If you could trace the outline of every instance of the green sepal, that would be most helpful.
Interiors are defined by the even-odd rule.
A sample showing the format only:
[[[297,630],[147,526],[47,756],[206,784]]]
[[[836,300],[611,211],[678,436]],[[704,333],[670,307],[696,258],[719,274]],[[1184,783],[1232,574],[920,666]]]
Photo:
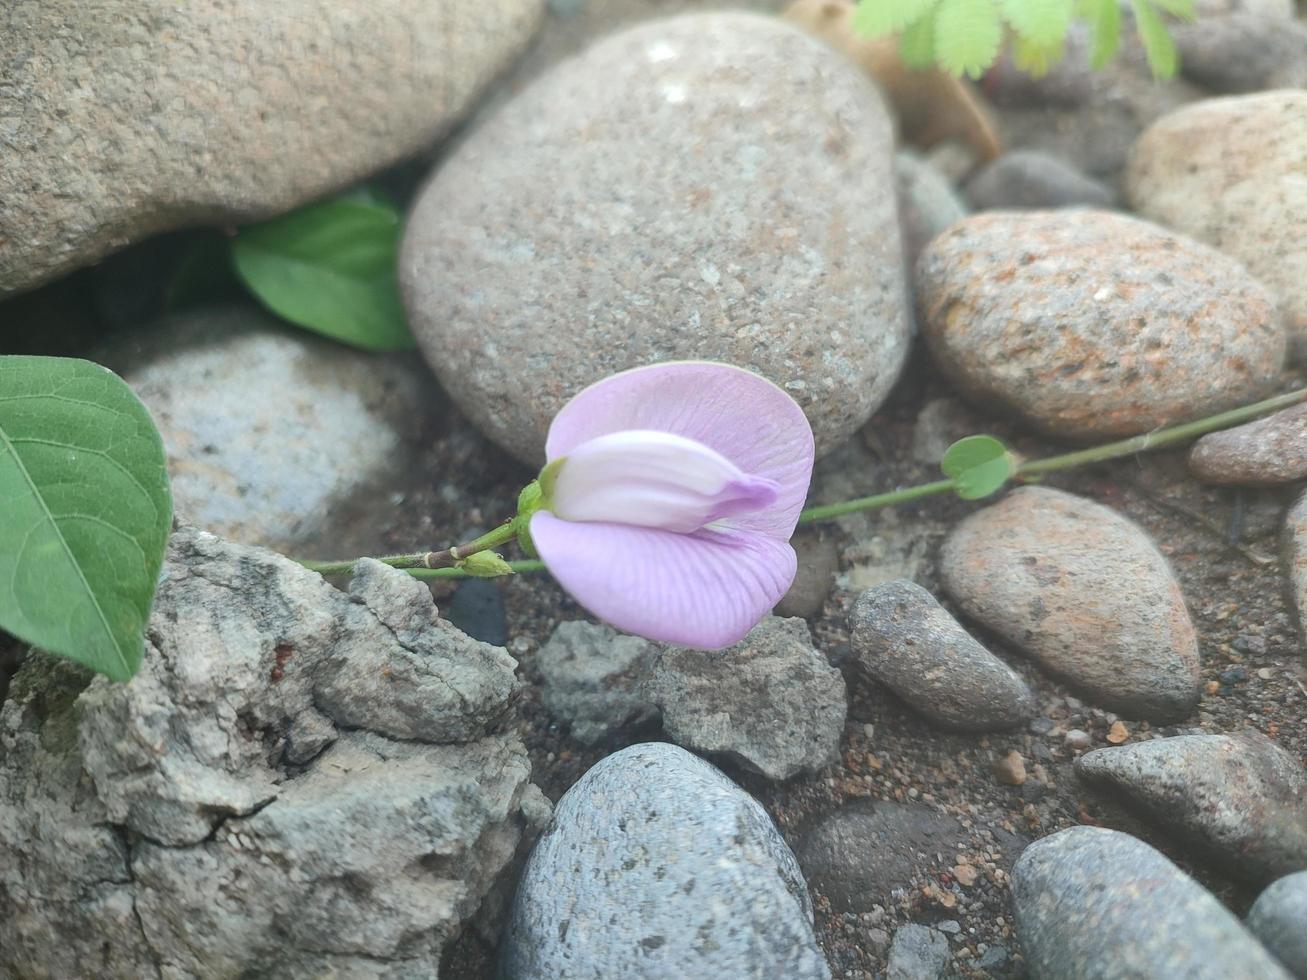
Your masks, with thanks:
[[[457,563],[457,567],[474,577],[481,578],[492,578],[514,574],[512,567],[502,556],[497,553],[489,551],[481,551],[468,556]]]

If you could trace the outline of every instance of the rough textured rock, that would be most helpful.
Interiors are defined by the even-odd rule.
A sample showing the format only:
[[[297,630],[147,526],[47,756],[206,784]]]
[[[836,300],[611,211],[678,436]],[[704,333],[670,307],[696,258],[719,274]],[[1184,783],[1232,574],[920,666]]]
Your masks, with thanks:
[[[842,676],[814,646],[808,625],[802,620],[767,617],[738,644],[720,652],[673,647],[665,649],[654,662],[640,689],[641,696],[661,708],[666,733],[678,744],[697,752],[718,754],[772,779],[784,780],[800,773],[812,773],[836,761],[847,710],[845,683]]]
[[[1019,675],[967,633],[926,589],[907,581],[895,581],[868,590],[859,597],[850,615],[851,643],[854,657],[861,667],[937,725],[953,730],[979,732],[1010,729],[1035,715],[1034,695]]]
[[[1051,435],[1079,439],[1123,437],[1229,408],[1258,398],[1277,379],[1285,357],[1285,334],[1273,298],[1238,262],[1195,241],[1123,214],[1089,211],[988,212],[965,219],[930,242],[917,265],[916,279],[923,333],[939,366],[969,397],[1014,413]]]
[[[970,213],[970,209],[948,178],[929,162],[914,153],[901,151],[895,156],[895,167],[900,221],[906,265],[911,269],[927,243],[943,230]]]
[[[968,182],[965,194],[976,209],[1033,209],[1078,206],[1103,208],[1112,206],[1114,195],[1110,188],[1099,181],[1089,178],[1065,161],[1047,153],[1020,150],[1007,153],[991,162]]]
[[[1307,638],[1307,492],[1297,498],[1286,514],[1281,539],[1282,562],[1287,582],[1289,595],[1300,628]]]
[[[805,407],[823,453],[854,431],[885,398],[908,353],[909,319],[896,213],[890,121],[872,84],[818,41],[773,19],[738,13],[694,15],[648,23],[606,39],[537,81],[474,132],[438,171],[413,208],[400,257],[400,278],[411,323],[428,359],[455,401],[487,435],[525,460],[539,462],[549,421],[568,398],[583,386],[622,369],[667,359],[717,359],[753,369],[784,387]]]
[[[149,409],[165,441],[175,509],[181,518],[228,538],[278,549],[294,546],[324,552],[314,557],[338,557],[338,536],[351,498],[371,491],[395,471],[439,403],[431,379],[411,355],[370,355],[281,326],[248,306],[207,309],[166,319],[146,330],[127,333],[102,358],[130,384]]]
[[[639,724],[656,716],[658,708],[638,694],[638,687],[657,651],[655,645],[644,639],[619,633],[610,627],[581,621],[561,622],[536,656],[536,665],[542,677],[541,701],[552,717],[569,724],[572,736],[584,744],[595,744],[624,727]]]
[[[796,850],[807,880],[839,910],[864,913],[875,905],[888,906],[926,880],[933,869],[923,863],[923,857],[937,853],[947,855],[950,863],[965,832],[956,820],[925,805],[859,800],[845,805],[827,815],[803,834]]]
[[[1246,925],[1297,979],[1307,978],[1307,933],[1303,927],[1307,920],[1307,870],[1283,877],[1271,884],[1261,893],[1248,913]]]
[[[139,2],[53,0],[8,5],[0,43],[0,63],[7,65],[0,91],[0,119],[4,119],[6,165],[0,173],[0,295],[39,284],[151,234],[195,224],[244,223],[290,209],[415,154],[448,129],[487,82],[527,43],[543,7],[540,0],[455,0],[429,5],[390,0],[358,5],[296,0],[270,5],[251,0],[227,3],[219,17],[203,6],[159,0]]]
[[[374,562],[362,569],[349,596],[279,555],[230,544],[202,531],[183,527],[173,533],[140,674],[126,686],[88,678],[45,657],[29,657],[0,713],[0,972],[21,976],[77,976],[94,962],[97,977],[308,975],[391,977],[435,974],[444,944],[456,936],[512,861],[524,834],[547,820],[548,804],[529,780],[530,762],[517,736],[500,732],[518,684],[505,651],[471,641],[438,619],[428,590],[404,575]]]
[[[1023,487],[961,522],[947,538],[940,556],[941,582],[960,608],[1100,704],[1133,717],[1166,720],[1187,716],[1198,700],[1199,660],[1197,639],[1181,590],[1165,559],[1140,527],[1102,505],[1051,488]]]
[[[790,589],[773,610],[777,616],[807,618],[819,614],[834,585],[834,580],[839,567],[838,549],[833,538],[817,529],[806,529],[798,532],[790,541],[797,554],[797,572]]]
[[[1307,478],[1307,405],[1298,405],[1265,418],[1223,431],[1211,433],[1199,439],[1190,452],[1189,465],[1194,475],[1205,482],[1251,486],[1269,486]]]
[[[713,766],[672,745],[651,742],[623,750],[596,763],[559,801],[551,824],[531,854],[517,892],[503,946],[503,975],[509,980],[605,977],[752,977],[825,978],[830,974],[812,932],[812,911],[806,885],[792,853],[761,806]]]
[[[1220,902],[1153,848],[1124,833],[1080,825],[1054,834],[1029,846],[1018,861],[1012,875],[1014,907],[1019,935],[1031,974],[1049,980],[1110,980],[1122,977],[1227,980],[1231,977],[1255,977],[1259,980],[1291,980],[1269,954]]]
[[[934,980],[944,975],[949,959],[949,944],[946,936],[926,926],[909,923],[896,929],[889,953],[886,980]]]
[[[1220,864],[1231,874],[1262,883],[1291,872],[1307,869],[1307,772],[1293,756],[1257,732],[1230,735],[1202,734],[1176,736],[1093,751],[1076,760],[1076,772],[1083,780],[1124,795],[1125,802]]]
[[[1248,269],[1279,296],[1295,352],[1300,358],[1307,347],[1307,238],[1301,232],[1307,219],[1307,91],[1279,90],[1250,95],[1208,100],[1166,115],[1143,132],[1134,148],[1125,184],[1132,206],[1147,217],[1198,238],[1245,263]]]

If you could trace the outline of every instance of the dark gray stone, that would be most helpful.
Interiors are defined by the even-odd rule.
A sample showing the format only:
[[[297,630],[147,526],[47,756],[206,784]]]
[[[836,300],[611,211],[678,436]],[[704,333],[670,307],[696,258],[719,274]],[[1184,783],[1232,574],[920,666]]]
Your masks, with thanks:
[[[1296,499],[1285,515],[1281,539],[1282,564],[1287,581],[1289,594],[1300,629],[1307,638],[1307,492]]]
[[[1235,876],[1263,883],[1290,872],[1307,869],[1307,770],[1290,754],[1257,732],[1230,735],[1188,734],[1088,752],[1076,762],[1076,773],[1088,782],[1122,794],[1128,804],[1213,859]]]
[[[559,408],[582,387],[625,368],[671,359],[722,360],[755,370],[790,391],[808,415],[822,454],[852,434],[885,398],[907,358],[910,330],[893,176],[893,135],[889,116],[872,82],[819,41],[774,18],[725,11],[696,14],[642,24],[606,38],[535,82],[474,131],[444,163],[421,195],[408,222],[398,270],[411,325],[434,371],[462,410],[490,438],[532,464],[542,460],[546,429]]]
[[[1022,487],[961,522],[947,538],[940,555],[941,583],[961,609],[1103,706],[1130,716],[1162,721],[1185,717],[1197,703],[1200,676],[1197,637],[1177,581],[1165,559],[1141,528],[1109,508],[1061,491],[1042,487]]]
[[[922,332],[940,369],[969,399],[1013,414],[1052,436],[1099,441],[1127,436],[1232,408],[1263,396],[1277,380],[1285,360],[1286,334],[1274,297],[1239,261],[1195,240],[1123,214],[1088,209],[1071,211],[994,211],[974,215],[952,226],[928,244],[915,269]]]
[[[536,665],[542,677],[541,701],[551,716],[570,725],[571,736],[585,744],[596,744],[624,727],[637,725],[657,716],[657,707],[638,694],[638,687],[657,652],[656,646],[643,638],[618,633],[610,627],[581,621],[561,622],[536,656]]]
[[[527,44],[542,13],[543,0],[450,0],[434,5],[384,0],[348,8],[312,0],[287,0],[270,6],[257,0],[227,2],[218,17],[199,5],[153,0],[85,4],[75,0],[6,4],[5,28],[0,33],[0,64],[6,65],[0,97],[6,164],[0,171],[0,296],[48,281],[146,236],[184,226],[245,224],[307,203],[424,150],[462,115],[479,92]]]
[[[502,948],[502,975],[508,980],[628,977],[744,977],[829,978],[829,971],[812,932],[812,907],[795,858],[761,806],[713,766],[670,744],[650,743],[627,748],[596,763],[559,801],[553,820],[529,858],[517,892]]]
[[[914,265],[925,244],[946,228],[970,213],[970,209],[950,180],[929,162],[911,151],[901,150],[895,155],[895,167],[900,223],[902,228],[905,259],[909,269]]]
[[[1307,881],[1307,870],[1285,876],[1272,883],[1261,893],[1248,913],[1246,925],[1298,980],[1307,979]]]
[[[950,730],[978,732],[1011,729],[1035,714],[1034,696],[1020,676],[968,634],[928,591],[912,582],[896,581],[867,590],[857,600],[850,615],[852,653],[861,667],[934,723]]]
[[[944,975],[948,963],[950,951],[947,937],[928,927],[911,923],[900,927],[895,931],[889,952],[886,980],[936,980]]]
[[[797,555],[797,571],[793,584],[774,609],[774,614],[781,617],[809,618],[820,613],[834,585],[835,576],[839,568],[839,553],[833,537],[816,529],[807,529],[798,531],[790,541]]]
[[[1228,980],[1233,977],[1291,980],[1270,955],[1219,901],[1157,851],[1125,833],[1080,825],[1054,834],[1028,846],[1016,864],[1012,875],[1013,899],[1018,933],[1031,975],[1046,980],[1117,980],[1127,977],[1143,980]]]
[[[1219,432],[1210,433],[1197,441],[1190,452],[1189,465],[1195,476],[1208,483],[1253,486],[1269,486],[1307,479],[1307,403],[1289,408],[1262,419]]]
[[[640,689],[641,697],[661,708],[665,730],[676,743],[697,752],[717,754],[777,781],[816,771],[836,762],[847,711],[845,683],[841,674],[813,644],[809,628],[803,620],[766,617],[737,645],[718,652],[668,647],[657,657]]]
[[[876,905],[887,906],[929,877],[935,853],[942,854],[949,865],[967,833],[956,820],[925,805],[862,800],[846,804],[824,817],[802,835],[797,848],[798,859],[810,884],[830,901],[837,911],[866,912]]]
[[[1105,184],[1086,176],[1066,161],[1043,152],[1016,150],[1007,153],[988,164],[967,183],[966,195],[976,209],[1029,209],[1075,207],[1111,207],[1115,195]]]
[[[1307,28],[1289,16],[1270,16],[1262,12],[1242,11],[1218,17],[1199,17],[1194,23],[1175,25],[1173,34],[1180,57],[1182,74],[1215,93],[1249,93],[1269,89],[1287,89],[1307,87]]]
[[[503,646],[507,640],[507,621],[502,592],[495,581],[482,579],[468,579],[460,583],[448,605],[445,614],[448,620],[472,638],[496,646]]]

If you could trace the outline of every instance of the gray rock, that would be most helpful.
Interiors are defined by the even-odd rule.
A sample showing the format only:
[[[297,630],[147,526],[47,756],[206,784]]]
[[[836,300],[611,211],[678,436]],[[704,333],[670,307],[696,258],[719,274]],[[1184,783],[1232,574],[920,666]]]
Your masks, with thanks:
[[[1180,588],[1167,562],[1141,528],[1108,508],[1061,491],[1040,487],[1023,487],[961,522],[945,541],[940,558],[941,583],[961,609],[1098,703],[1128,716],[1160,721],[1185,717],[1197,704],[1199,680],[1198,641]]]
[[[928,927],[909,923],[895,931],[889,953],[886,980],[934,980],[944,975],[949,959],[949,945],[947,937]]]
[[[642,677],[646,674],[658,648],[645,639],[617,633],[612,627],[580,621],[561,622],[536,656],[536,663],[542,678],[541,701],[551,716],[570,725],[572,736],[586,745],[598,743],[620,729],[646,722],[657,715],[657,707],[641,697],[637,690]]]
[[[1206,854],[1233,875],[1261,883],[1307,867],[1307,772],[1293,756],[1258,732],[1232,735],[1196,734],[1171,737],[1093,751],[1076,760],[1076,773],[1087,782],[1122,794],[1127,803],[1170,832]]]
[[[1301,631],[1307,636],[1307,492],[1297,498],[1286,514],[1281,539],[1282,564],[1287,581],[1289,596]]]
[[[1190,470],[1200,479],[1209,483],[1251,486],[1267,486],[1307,479],[1307,405],[1298,405],[1260,420],[1204,436],[1196,442],[1189,456]]]
[[[1125,833],[1080,825],[1056,833],[1027,847],[1011,874],[1017,929],[1031,975],[1049,980],[1111,980],[1128,977],[1144,980],[1256,978],[1260,980],[1290,980],[1258,942],[1219,901],[1157,851]]]
[[[970,209],[948,178],[929,162],[911,151],[901,150],[895,155],[895,168],[899,213],[905,259],[908,269],[914,265],[925,244],[946,228],[970,213]]]
[[[159,0],[83,4],[74,0],[9,5],[0,44],[0,63],[6,66],[0,106],[7,164],[0,173],[0,295],[33,287],[154,233],[195,225],[243,223],[289,210],[417,153],[449,129],[485,85],[527,44],[542,11],[542,0],[453,0],[436,6],[384,0],[351,9],[311,0],[288,0],[270,7],[256,0],[236,0],[215,17],[202,7]]]
[[[975,432],[973,416],[961,402],[951,398],[938,398],[927,401],[918,414],[914,424],[912,442],[912,457],[914,461],[937,469],[949,447],[960,439]]]
[[[594,765],[559,801],[551,824],[532,852],[518,888],[502,950],[502,973],[506,980],[609,977],[827,978],[830,974],[813,934],[811,901],[795,858],[761,806],[711,765],[672,745],[651,742],[623,750]]]
[[[79,976],[94,962],[96,977],[273,975],[399,977],[436,974],[443,947],[471,920],[532,830],[547,821],[548,804],[530,781],[530,761],[517,735],[496,732],[516,685],[507,655],[452,634],[402,573],[377,564],[361,570],[353,599],[287,559],[183,526],[173,533],[140,673],[127,685],[91,679],[44,656],[32,656],[18,675],[0,717],[0,974],[21,976]],[[378,703],[376,687],[324,697],[338,657],[348,653],[397,678],[392,693],[404,712]],[[423,657],[440,663],[467,700],[436,693],[413,663]],[[383,734],[405,726],[413,739],[398,741]]]
[[[1088,177],[1062,159],[1043,152],[1019,150],[1009,152],[991,162],[967,183],[966,195],[976,209],[1023,209],[1056,208],[1079,206],[1103,208],[1111,206],[1115,197],[1112,190],[1101,182]]]
[[[1017,673],[970,636],[927,590],[911,582],[896,581],[870,589],[859,597],[850,614],[852,652],[859,666],[936,724],[951,730],[980,732],[1014,728],[1035,715],[1034,695]]]
[[[1238,262],[1202,244],[1123,214],[1089,211],[986,212],[966,219],[931,241],[918,264],[916,277],[923,333],[940,368],[970,398],[1011,412],[1050,435],[1078,439],[1103,439],[1130,435],[1227,409],[1258,398],[1277,380],[1285,358],[1285,333],[1272,296]]]
[[[539,80],[471,134],[434,176],[411,214],[400,258],[400,280],[411,323],[428,359],[455,401],[487,435],[528,462],[541,461],[545,432],[556,411],[581,387],[624,368],[670,359],[717,359],[754,369],[787,389],[806,410],[822,453],[852,433],[882,401],[902,369],[910,333],[895,201],[890,120],[872,83],[818,41],[770,17],[717,12],[648,23],[607,38]]]
[[[866,912],[876,905],[887,906],[932,876],[932,854],[945,854],[949,865],[967,833],[954,818],[924,805],[861,800],[844,805],[824,817],[802,835],[796,852],[806,878],[815,890],[826,897],[834,909],[844,912]]]
[[[1307,84],[1307,28],[1289,16],[1269,16],[1264,13],[1242,11],[1218,17],[1199,17],[1193,23],[1176,25],[1173,32],[1183,74],[1203,87],[1218,93],[1246,93],[1269,89],[1300,88]]]
[[[834,539],[818,530],[809,528],[798,531],[790,541],[797,555],[797,571],[793,584],[774,609],[776,616],[808,618],[820,613],[834,585],[835,576],[839,568],[839,553]]]
[[[640,689],[641,696],[661,708],[665,731],[676,743],[697,752],[718,754],[776,781],[820,770],[836,761],[847,710],[845,683],[840,672],[814,647],[808,625],[803,620],[766,617],[737,645],[717,652],[675,647],[665,649],[654,662]]]
[[[1307,242],[1300,230],[1307,225],[1307,183],[1301,179],[1307,154],[1307,91],[1279,90],[1250,95],[1207,100],[1166,115],[1143,132],[1134,148],[1125,185],[1133,208],[1151,219],[1201,239],[1242,262],[1277,295],[1283,309],[1289,337],[1299,358],[1307,348]]]
[[[1298,980],[1307,979],[1307,932],[1303,929],[1307,920],[1307,871],[1301,871],[1284,877],[1272,883],[1259,896],[1248,913],[1246,925]]]
[[[431,392],[435,385],[411,355],[369,355],[277,325],[270,317],[245,306],[191,312],[161,321],[147,330],[122,335],[120,344],[104,353],[103,361],[122,375],[148,407],[165,442],[175,509],[179,516],[222,536],[277,549],[292,547],[325,552],[314,557],[337,558],[342,525],[348,523],[351,499],[368,494],[399,470],[403,458],[438,405]]]

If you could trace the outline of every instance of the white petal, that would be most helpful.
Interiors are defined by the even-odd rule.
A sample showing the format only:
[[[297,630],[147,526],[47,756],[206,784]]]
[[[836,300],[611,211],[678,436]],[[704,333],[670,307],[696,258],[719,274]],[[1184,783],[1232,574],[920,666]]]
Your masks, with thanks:
[[[600,436],[576,446],[557,463],[551,495],[553,513],[561,519],[576,522],[607,522],[689,533],[717,520],[762,509],[775,502],[779,487],[774,480],[748,475],[716,451],[694,440],[669,433],[647,430],[628,430]]]

